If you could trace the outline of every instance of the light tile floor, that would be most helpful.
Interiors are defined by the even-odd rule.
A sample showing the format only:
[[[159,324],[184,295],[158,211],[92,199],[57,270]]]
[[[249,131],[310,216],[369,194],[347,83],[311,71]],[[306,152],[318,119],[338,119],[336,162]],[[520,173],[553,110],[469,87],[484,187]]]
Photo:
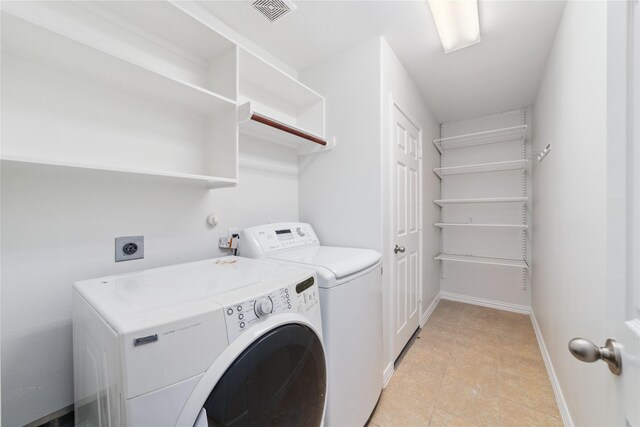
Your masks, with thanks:
[[[418,337],[405,355],[382,395],[369,425],[373,427],[405,426],[563,426],[529,316],[445,300],[441,300]]]

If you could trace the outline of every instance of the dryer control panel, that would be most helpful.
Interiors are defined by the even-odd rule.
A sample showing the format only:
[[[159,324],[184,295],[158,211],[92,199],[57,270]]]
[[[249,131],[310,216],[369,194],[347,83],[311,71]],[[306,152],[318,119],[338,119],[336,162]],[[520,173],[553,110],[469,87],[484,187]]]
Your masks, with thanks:
[[[250,257],[259,257],[262,255],[292,248],[298,248],[306,246],[319,246],[319,241],[313,229],[309,224],[303,223],[274,223],[249,228],[242,231],[239,246],[239,255]]]
[[[250,299],[231,304],[224,307],[225,318],[229,343],[233,341],[246,330],[273,315],[284,313],[297,313],[306,315],[319,308],[319,294],[315,278],[312,276],[305,280]]]

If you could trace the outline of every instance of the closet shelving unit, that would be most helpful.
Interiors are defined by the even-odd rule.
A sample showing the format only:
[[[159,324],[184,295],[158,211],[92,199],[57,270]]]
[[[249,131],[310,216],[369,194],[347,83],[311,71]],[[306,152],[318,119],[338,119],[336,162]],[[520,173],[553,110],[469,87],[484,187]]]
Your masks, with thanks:
[[[263,140],[288,145],[302,154],[331,148],[324,133],[324,98],[285,73],[237,45],[178,3],[167,1],[148,2],[7,2],[2,8],[3,96],[8,97],[3,134],[2,161],[126,174],[192,183],[212,188],[232,186],[237,183],[239,132],[251,133]]]
[[[527,125],[517,126],[438,139],[432,142],[442,155],[448,150],[452,150],[488,144],[503,143],[519,143],[522,147],[522,158],[515,160],[435,168],[434,173],[443,181],[449,176],[510,171],[521,171],[520,177],[522,181],[522,195],[512,197],[456,198],[445,198],[433,201],[443,209],[442,217],[443,221],[433,225],[443,230],[450,229],[468,230],[475,229],[492,229],[515,230],[521,232],[523,241],[522,247],[526,248],[526,233],[529,227],[526,223],[525,206],[528,200],[524,178],[527,164],[524,147]],[[516,204],[522,206],[522,224],[504,223],[473,223],[447,222],[444,213],[444,208],[448,206],[472,204]],[[521,258],[507,258],[489,257],[466,254],[451,254],[442,252],[434,259],[444,261],[492,265],[528,269],[524,250]],[[444,239],[441,245],[444,249]]]

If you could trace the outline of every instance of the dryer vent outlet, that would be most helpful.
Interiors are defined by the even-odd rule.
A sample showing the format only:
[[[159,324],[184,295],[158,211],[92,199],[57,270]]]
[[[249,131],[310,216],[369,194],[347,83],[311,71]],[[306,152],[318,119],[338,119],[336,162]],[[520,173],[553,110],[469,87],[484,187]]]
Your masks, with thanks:
[[[297,8],[292,1],[288,0],[255,0],[252,5],[257,10],[271,22],[274,22],[288,13],[293,10],[296,10]]]

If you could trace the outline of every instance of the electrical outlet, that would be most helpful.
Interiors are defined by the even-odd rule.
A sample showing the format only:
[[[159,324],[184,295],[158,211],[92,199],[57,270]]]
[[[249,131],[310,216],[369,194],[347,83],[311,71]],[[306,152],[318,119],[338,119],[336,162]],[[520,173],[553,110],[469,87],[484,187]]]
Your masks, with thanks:
[[[231,247],[231,239],[226,237],[220,237],[218,243],[218,247],[224,249],[230,249]]]
[[[119,262],[144,258],[144,236],[122,236],[120,237],[116,237],[115,242],[115,262]]]
[[[220,237],[218,241],[218,247],[224,249],[233,249],[231,250],[237,249],[238,243],[238,237]]]

